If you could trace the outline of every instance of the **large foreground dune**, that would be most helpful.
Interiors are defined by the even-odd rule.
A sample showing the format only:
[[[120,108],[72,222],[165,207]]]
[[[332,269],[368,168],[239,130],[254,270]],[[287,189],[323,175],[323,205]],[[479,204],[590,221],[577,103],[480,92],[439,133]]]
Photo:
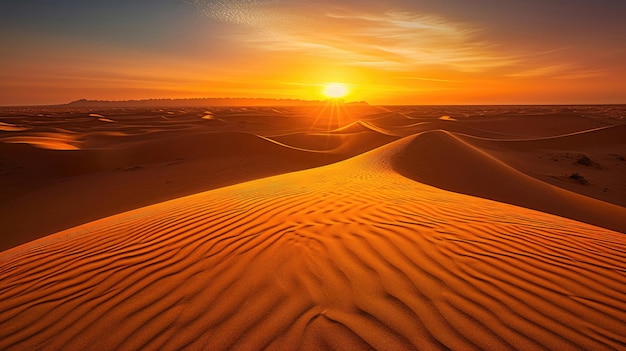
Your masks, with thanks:
[[[604,111],[539,110],[403,108],[367,111],[321,126],[319,114],[309,117],[300,110],[224,110],[179,116],[177,123],[142,123],[103,122],[98,119],[122,120],[98,110],[87,123],[116,124],[108,134],[99,131],[100,124],[80,132],[75,124],[52,137],[31,123],[16,123],[19,113],[0,119],[6,127],[2,178],[7,190],[1,204],[7,225],[2,231],[4,243],[42,237],[0,253],[0,350],[163,349],[256,349],[509,350],[617,350],[626,348],[626,209],[624,205],[624,131],[622,122]],[[586,177],[587,185],[568,175],[573,172]],[[69,228],[41,238],[55,227]]]

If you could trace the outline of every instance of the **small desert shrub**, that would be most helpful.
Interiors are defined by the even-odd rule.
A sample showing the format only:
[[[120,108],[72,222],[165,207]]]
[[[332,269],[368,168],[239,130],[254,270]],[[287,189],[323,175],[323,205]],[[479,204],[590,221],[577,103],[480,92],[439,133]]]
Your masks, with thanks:
[[[588,167],[593,167],[600,168],[600,165],[596,162],[592,160],[592,159],[585,155],[581,155],[576,161],[577,164]]]
[[[573,173],[568,177],[571,179],[575,181],[580,184],[585,185],[589,184],[589,181],[582,176],[581,174],[577,173]]]

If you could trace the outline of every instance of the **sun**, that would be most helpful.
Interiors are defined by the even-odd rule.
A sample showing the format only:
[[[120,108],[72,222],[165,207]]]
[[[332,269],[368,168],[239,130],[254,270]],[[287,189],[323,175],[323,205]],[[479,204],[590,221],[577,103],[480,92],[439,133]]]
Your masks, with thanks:
[[[347,95],[349,91],[348,87],[344,84],[340,83],[330,83],[325,85],[323,90],[322,93],[327,97],[332,99],[336,99],[341,98]]]

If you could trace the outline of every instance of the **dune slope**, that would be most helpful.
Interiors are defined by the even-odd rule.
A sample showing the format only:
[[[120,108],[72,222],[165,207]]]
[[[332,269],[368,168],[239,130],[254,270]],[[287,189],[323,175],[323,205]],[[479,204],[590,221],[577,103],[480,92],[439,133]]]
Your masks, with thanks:
[[[0,253],[0,350],[47,349],[81,350],[86,348],[115,349],[324,349],[439,350],[510,349],[606,350],[623,348],[626,343],[625,301],[626,240],[621,233],[515,206],[436,189],[402,176],[393,169],[396,155],[413,150],[402,141],[334,165],[257,180],[157,204],[76,227]]]
[[[626,232],[626,209],[618,206],[580,195],[545,183],[524,174],[448,132],[440,130],[427,132],[403,139],[396,147],[384,148],[377,152],[386,153],[390,150],[399,149],[397,153],[390,157],[394,167],[399,173],[417,181],[447,190],[508,203],[582,221],[621,232]]]
[[[244,181],[317,166],[339,160],[340,156],[293,148],[253,134],[252,133],[201,133],[137,142],[122,146],[64,152],[34,148],[27,145],[0,144],[0,153],[6,152],[8,158],[21,167],[5,173],[0,172],[0,179],[8,190],[0,192],[0,220],[3,224],[0,234],[0,251],[61,230],[121,212],[175,198]],[[36,214],[36,220],[24,220],[25,214]]]
[[[547,183],[587,196],[603,201],[626,207],[626,175],[626,163],[623,155],[626,155],[626,124],[581,131],[576,133],[543,138],[508,140],[497,140],[480,138],[473,136],[455,134],[463,141],[486,152],[492,156],[523,173]],[[573,174],[580,174],[586,179],[588,183],[574,181],[569,176]]]

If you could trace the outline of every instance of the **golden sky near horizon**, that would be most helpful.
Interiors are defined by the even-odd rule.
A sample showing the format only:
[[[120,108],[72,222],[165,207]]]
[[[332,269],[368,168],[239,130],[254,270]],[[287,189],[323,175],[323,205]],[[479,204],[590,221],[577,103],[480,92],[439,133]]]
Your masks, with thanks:
[[[195,0],[115,1],[85,4],[75,0],[24,2],[9,0],[0,4],[0,43],[4,49],[0,61],[0,105],[63,103],[82,98],[115,100],[122,99],[209,97],[253,97],[323,99],[324,86],[331,82],[344,83],[350,88],[346,100],[363,100],[377,104],[469,104],[626,103],[626,25],[619,14],[626,13],[626,3],[617,0],[585,1],[511,1],[504,4],[481,0],[468,4],[459,0],[423,1],[391,0],[383,3],[369,0],[359,1],[242,0],[230,1]]]

